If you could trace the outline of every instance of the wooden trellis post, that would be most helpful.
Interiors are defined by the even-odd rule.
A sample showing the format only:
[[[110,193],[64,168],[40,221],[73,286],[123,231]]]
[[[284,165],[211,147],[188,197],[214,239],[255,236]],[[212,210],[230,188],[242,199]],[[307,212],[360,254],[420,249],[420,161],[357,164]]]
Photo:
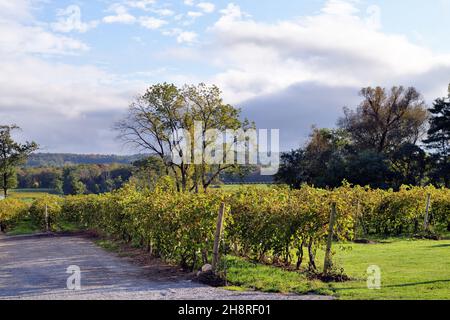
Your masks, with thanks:
[[[222,231],[223,227],[223,223],[225,210],[225,203],[222,203],[220,207],[217,222],[213,252],[213,256],[212,267],[213,271],[216,271],[219,260],[219,249],[221,238]]]
[[[328,237],[326,250],[325,254],[324,269],[323,274],[327,274],[331,271],[332,265],[332,252],[331,252],[333,236],[334,225],[336,221],[336,203],[332,203],[330,216]]]
[[[46,228],[46,232],[49,232],[49,221],[48,210],[48,206],[46,203],[45,208],[45,220]]]
[[[424,231],[427,231],[429,226],[429,213],[431,197],[431,194],[427,194],[426,208],[424,222]]]

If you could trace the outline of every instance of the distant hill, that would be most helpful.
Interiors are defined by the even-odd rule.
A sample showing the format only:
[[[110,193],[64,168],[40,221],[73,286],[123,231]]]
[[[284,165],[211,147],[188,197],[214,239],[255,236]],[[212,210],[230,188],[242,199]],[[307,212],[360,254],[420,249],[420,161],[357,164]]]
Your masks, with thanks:
[[[134,161],[143,159],[148,156],[143,154],[137,155],[122,156],[116,155],[108,155],[86,154],[73,154],[51,153],[35,153],[30,156],[25,166],[32,167],[40,167],[45,166],[62,167],[67,165],[90,164],[111,164],[115,163],[122,164],[130,164]]]

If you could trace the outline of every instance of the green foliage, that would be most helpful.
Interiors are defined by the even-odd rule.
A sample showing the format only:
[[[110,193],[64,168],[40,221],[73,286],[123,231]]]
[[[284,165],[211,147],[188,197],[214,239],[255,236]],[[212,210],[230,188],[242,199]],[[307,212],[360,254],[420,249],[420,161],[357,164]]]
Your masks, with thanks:
[[[35,200],[39,198],[44,197],[49,194],[57,194],[59,193],[54,190],[50,189],[15,189],[11,191],[10,192],[8,198],[12,198],[29,203],[31,203],[35,201]]]
[[[20,168],[17,173],[19,184],[19,188],[24,189],[38,188],[51,189],[55,190],[59,194],[76,194],[93,193],[95,194],[107,192],[121,188],[130,179],[133,169],[131,165],[110,164],[106,165],[90,164],[84,164],[82,165],[75,165],[62,168],[54,167],[30,167]]]
[[[415,88],[394,87],[390,90],[378,87],[374,88],[368,87],[361,90],[362,101],[356,110],[344,109],[344,117],[338,120],[339,129],[335,130],[314,128],[307,143],[304,147],[282,155],[281,167],[276,177],[279,182],[286,183],[297,189],[304,183],[323,188],[331,188],[338,187],[344,179],[354,184],[361,185],[368,185],[374,188],[393,188],[397,191],[402,184],[422,185],[428,182],[429,172],[429,160],[426,153],[417,144],[425,132],[426,123],[428,116],[425,103]],[[441,139],[444,122],[436,120],[441,126],[439,130],[432,125],[439,133]],[[442,112],[437,110],[429,110],[436,113]],[[433,183],[440,179],[431,179]],[[433,164],[432,169],[439,166]],[[440,173],[444,173],[447,166]],[[449,163],[441,160],[440,163]]]
[[[0,177],[2,181],[2,187],[5,198],[7,195],[7,190],[16,186],[15,173],[16,167],[24,163],[30,154],[38,149],[38,145],[34,142],[29,142],[22,144],[15,142],[12,137],[12,132],[20,128],[14,125],[10,126],[0,125]]]
[[[450,187],[450,106],[450,86],[449,88],[449,94],[448,98],[443,98],[437,99],[429,110],[431,114],[430,122],[430,126],[427,139],[424,141],[429,149],[433,151],[431,178],[435,184]]]
[[[63,190],[64,194],[69,195],[73,195],[84,194],[86,191],[86,187],[80,180],[80,174],[75,168],[71,167],[68,167],[64,169],[63,177],[64,175],[63,186]]]
[[[109,165],[116,164],[129,165],[135,161],[145,158],[145,155],[131,155],[127,156],[111,155],[83,154],[47,153],[33,153],[28,159],[26,163],[26,167],[49,167],[62,168],[66,166],[73,166],[85,164],[86,165]]]
[[[133,163],[133,174],[129,181],[131,182],[141,189],[153,189],[158,181],[161,177],[167,175],[167,172],[164,163],[161,159],[157,157],[152,156],[147,158],[137,161]]]
[[[222,198],[221,194],[193,194],[169,192],[164,188],[156,188],[151,194],[138,192],[135,187],[130,185],[118,191],[98,196],[79,196],[67,197],[63,205],[63,217],[70,221],[76,221],[87,227],[99,230],[107,234],[116,236],[130,242],[135,241],[146,247],[154,253],[168,260],[176,262],[186,267],[192,268],[198,264],[202,255],[207,257],[212,250],[217,214]]]
[[[379,87],[374,88],[370,87],[364,88],[359,93],[364,99],[355,111],[344,109],[345,116],[339,120],[339,126],[349,132],[352,140],[358,149],[375,151],[379,153],[389,154],[393,150],[406,143],[414,143],[418,141],[424,130],[427,119],[427,112],[425,103],[421,97],[421,95],[414,87],[406,88],[399,86],[389,90]]]
[[[147,248],[152,253],[193,269],[201,263],[206,263],[211,255],[218,211],[221,202],[225,202],[227,208],[225,234],[228,246],[237,254],[269,263],[290,265],[295,262],[299,268],[305,262],[303,251],[307,250],[310,269],[316,269],[315,258],[317,250],[323,246],[327,237],[331,203],[337,203],[337,219],[334,234],[336,240],[351,240],[359,236],[413,234],[422,230],[425,213],[426,194],[431,194],[430,228],[442,233],[449,224],[450,191],[446,189],[404,187],[398,192],[358,187],[347,184],[331,191],[304,186],[298,191],[280,187],[256,188],[242,188],[229,192],[218,191],[196,194],[175,192],[173,184],[161,183],[152,191],[139,192],[132,184],[110,194],[66,197],[62,207],[62,219],[74,222]]]
[[[200,144],[198,154],[204,159],[215,142],[211,137],[204,139],[203,143],[194,138],[189,139],[179,135],[181,131],[188,133],[193,137],[195,132],[203,137],[211,128],[222,132],[227,129],[242,132],[235,135],[240,135],[248,129],[254,127],[246,120],[241,121],[241,110],[223,102],[221,90],[216,86],[208,86],[202,83],[196,86],[188,85],[179,88],[173,84],[162,83],[151,86],[144,95],[137,98],[130,106],[127,117],[115,125],[119,135],[124,142],[159,157],[164,166],[166,176],[170,174],[175,178],[178,191],[206,190],[217,181],[221,174],[231,170],[235,171],[242,167],[235,164],[209,164],[203,161],[194,165],[194,155],[184,150],[183,145],[187,143],[190,150],[194,150],[194,144]],[[234,142],[224,143],[223,158],[235,154]],[[170,156],[174,154],[180,155],[180,161],[176,161]],[[196,128],[196,122],[201,122],[201,126]]]
[[[43,230],[47,229],[46,228],[46,223],[48,222],[50,230],[56,230],[56,223],[60,221],[61,217],[61,206],[63,202],[63,198],[53,195],[46,195],[42,197],[35,200],[32,204],[30,208],[30,216],[34,224]]]
[[[305,294],[312,293],[334,295],[337,299],[351,300],[446,300],[450,295],[449,281],[450,277],[450,256],[448,252],[450,245],[449,241],[436,241],[396,239],[389,239],[389,242],[374,244],[347,244],[337,247],[334,257],[338,264],[344,268],[351,281],[339,283],[326,283],[308,280],[303,273],[299,273],[252,262],[238,257],[226,256],[227,279],[230,284],[238,286],[238,290],[255,289],[267,292],[275,292]],[[367,290],[367,267],[372,264],[380,266],[382,274],[382,285],[380,290]],[[323,251],[318,252],[319,261],[323,262]],[[231,287],[234,291],[237,287]]]
[[[16,168],[10,168],[10,170],[5,173],[6,180],[3,178],[0,179],[0,189],[4,189],[6,188],[8,190],[16,188],[18,186],[18,182],[16,172]]]
[[[18,221],[26,216],[28,209],[28,205],[25,203],[16,199],[8,198],[0,201],[0,231],[4,232],[11,227],[13,227]]]

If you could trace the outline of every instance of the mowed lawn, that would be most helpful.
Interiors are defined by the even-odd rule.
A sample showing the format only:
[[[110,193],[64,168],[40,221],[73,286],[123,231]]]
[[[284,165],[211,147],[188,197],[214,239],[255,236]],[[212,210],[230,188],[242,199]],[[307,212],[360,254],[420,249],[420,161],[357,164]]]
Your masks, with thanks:
[[[353,280],[348,282],[327,284],[317,281],[310,281],[302,274],[286,271],[272,267],[254,264],[240,259],[232,258],[229,261],[228,277],[230,282],[243,287],[272,292],[287,292],[303,293],[314,292],[324,294],[333,294],[337,299],[376,300],[383,300],[388,299],[403,300],[408,299],[417,300],[450,299],[450,240],[437,241],[425,240],[401,240],[396,239],[377,244],[357,244],[335,245],[335,262],[339,267],[343,267],[345,271]],[[381,270],[381,290],[368,290],[367,285],[367,268],[372,265],[378,265]],[[318,254],[318,258],[322,265],[323,254]]]
[[[351,251],[338,251],[336,261],[345,268],[346,273],[352,277],[361,280],[338,284],[333,284],[333,288],[337,296],[342,299],[428,299],[450,299],[450,240],[442,241],[418,240],[392,240],[392,242],[372,245],[351,245]],[[378,265],[381,270],[381,290],[367,290],[366,275],[368,265]]]
[[[56,192],[52,189],[14,189],[9,191],[9,197],[13,198],[27,202],[33,202],[33,201],[42,197],[49,194],[56,194]]]

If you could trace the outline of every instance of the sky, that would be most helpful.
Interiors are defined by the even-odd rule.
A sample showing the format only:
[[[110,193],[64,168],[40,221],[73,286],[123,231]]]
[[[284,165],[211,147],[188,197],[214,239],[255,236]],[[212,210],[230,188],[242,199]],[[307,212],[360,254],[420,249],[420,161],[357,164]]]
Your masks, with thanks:
[[[364,86],[415,86],[430,105],[435,98],[446,96],[450,77],[450,0],[276,0],[209,1],[198,0],[0,0],[0,124],[18,124],[22,129],[17,139],[38,141],[42,152],[128,154],[134,151],[123,146],[112,129],[114,123],[123,117],[133,99],[151,85],[162,82],[174,83],[178,85],[203,83],[219,85],[223,93],[224,101],[242,109],[242,114],[263,129],[280,129],[281,149],[286,150],[302,146],[312,126],[333,127],[345,106],[355,108],[361,100],[357,93]]]

